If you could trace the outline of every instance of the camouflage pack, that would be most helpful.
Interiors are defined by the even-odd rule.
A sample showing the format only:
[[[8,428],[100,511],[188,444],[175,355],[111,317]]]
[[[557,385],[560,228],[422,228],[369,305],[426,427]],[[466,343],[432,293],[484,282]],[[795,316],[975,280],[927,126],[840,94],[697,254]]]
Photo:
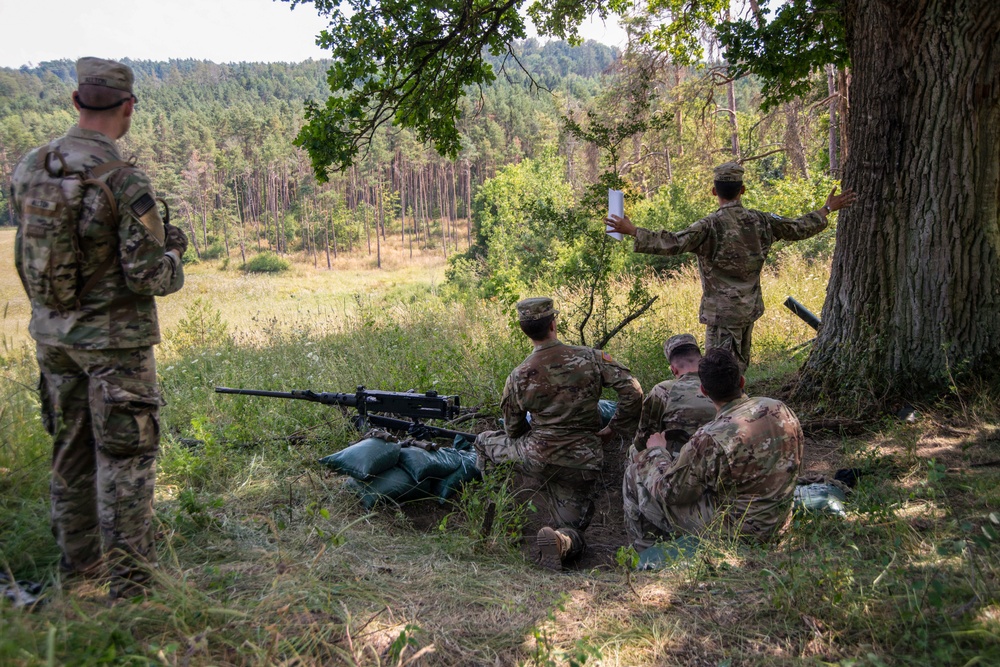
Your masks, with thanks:
[[[32,303],[58,311],[79,310],[81,298],[92,289],[114,262],[114,253],[83,283],[80,274],[82,259],[78,226],[86,190],[95,186],[102,190],[111,208],[115,221],[119,219],[116,200],[106,182],[109,176],[117,170],[132,166],[122,160],[113,160],[79,171],[72,171],[68,168],[65,157],[53,144],[38,151],[36,163],[30,170],[22,199],[23,204],[18,232],[21,239],[19,247],[26,289]]]

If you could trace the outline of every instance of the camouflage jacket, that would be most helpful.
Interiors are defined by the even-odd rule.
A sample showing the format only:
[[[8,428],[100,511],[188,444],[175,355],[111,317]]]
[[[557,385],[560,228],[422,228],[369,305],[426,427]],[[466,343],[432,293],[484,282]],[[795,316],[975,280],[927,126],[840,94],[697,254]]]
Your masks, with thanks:
[[[637,450],[645,449],[647,440],[653,433],[664,432],[668,447],[676,452],[687,442],[699,427],[715,418],[717,412],[714,403],[700,392],[701,381],[697,372],[689,372],[674,380],[670,380],[659,383],[647,394],[643,402],[639,424],[633,444]]]
[[[172,293],[183,287],[184,275],[180,262],[165,252],[162,225],[155,207],[150,207],[153,191],[148,177],[136,167],[125,167],[113,172],[106,181],[117,202],[119,219],[116,225],[107,197],[98,187],[90,187],[84,197],[78,227],[82,259],[78,267],[82,282],[94,274],[112,252],[118,259],[80,302],[80,309],[61,313],[33,302],[29,332],[36,341],[43,344],[81,349],[109,349],[148,346],[161,341],[154,297]],[[37,168],[40,152],[54,146],[63,154],[70,172],[121,159],[114,141],[103,134],[74,126],[62,137],[29,153],[15,168],[11,183],[11,198],[15,221],[24,205],[19,196],[25,190],[30,170]],[[15,264],[24,284],[23,255],[31,261],[31,238],[23,237],[20,226],[15,241]],[[154,218],[150,229],[139,218],[140,213],[148,221]]]
[[[759,319],[764,310],[760,284],[760,273],[773,243],[778,240],[802,240],[821,232],[826,226],[826,220],[816,211],[797,219],[791,219],[744,208],[738,200],[724,204],[715,212],[678,232],[661,231],[655,232],[639,227],[636,232],[635,252],[670,256],[693,251],[697,256],[703,291],[699,315],[701,324],[735,327],[745,326]]]
[[[596,435],[601,428],[598,402],[604,387],[612,387],[618,394],[617,410],[610,424],[611,428],[629,431],[634,427],[641,409],[642,389],[627,369],[605,352],[586,347],[568,346],[556,340],[537,347],[507,378],[501,402],[507,436],[511,438],[526,437],[526,446],[536,460],[571,468],[596,470],[601,468],[603,455],[600,437]],[[529,411],[531,415],[530,425],[526,416]]]
[[[664,506],[694,504],[708,493],[726,531],[765,541],[778,532],[787,519],[802,458],[804,437],[797,418],[787,406],[775,399],[742,397],[723,406],[716,419],[700,428],[675,458],[662,448],[652,448],[640,453],[637,460],[639,478],[652,495]]]

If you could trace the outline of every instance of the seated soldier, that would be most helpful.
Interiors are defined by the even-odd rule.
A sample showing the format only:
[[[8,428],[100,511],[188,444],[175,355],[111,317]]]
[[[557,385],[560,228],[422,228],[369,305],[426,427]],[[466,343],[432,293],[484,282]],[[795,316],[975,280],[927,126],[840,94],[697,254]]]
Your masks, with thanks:
[[[521,301],[516,306],[522,331],[534,342],[534,350],[507,378],[501,401],[505,430],[481,433],[474,442],[481,470],[484,463],[515,462],[515,469],[536,482],[546,502],[554,526],[546,526],[539,531],[537,541],[541,565],[559,571],[564,561],[580,554],[584,547],[583,534],[594,514],[594,496],[599,483],[603,460],[602,441],[609,440],[615,431],[628,432],[633,428],[641,408],[642,390],[627,368],[612,359],[608,353],[590,348],[565,345],[556,338],[556,312],[551,298],[532,298]],[[598,404],[603,387],[612,387],[618,394],[617,411],[610,424],[601,431]]]
[[[703,356],[692,334],[680,334],[668,338],[664,345],[664,351],[675,379],[658,383],[645,397],[637,433],[629,453],[629,462],[623,480],[623,496],[626,530],[634,546],[639,552],[649,547],[661,536],[664,519],[655,502],[635,480],[637,454],[645,449],[648,438],[655,433],[661,433],[665,439],[667,449],[676,455],[699,427],[716,417],[716,405],[701,392],[701,383],[697,367]]]
[[[804,437],[797,418],[781,401],[767,398],[749,398],[742,394],[743,380],[738,362],[733,353],[722,348],[712,348],[699,363],[702,390],[718,407],[718,416],[698,430],[677,455],[670,451],[662,434],[651,435],[646,450],[636,455],[635,483],[655,500],[661,513],[659,526],[664,536],[680,533],[704,534],[710,526],[718,526],[727,534],[765,541],[777,535],[787,521],[802,457]]]

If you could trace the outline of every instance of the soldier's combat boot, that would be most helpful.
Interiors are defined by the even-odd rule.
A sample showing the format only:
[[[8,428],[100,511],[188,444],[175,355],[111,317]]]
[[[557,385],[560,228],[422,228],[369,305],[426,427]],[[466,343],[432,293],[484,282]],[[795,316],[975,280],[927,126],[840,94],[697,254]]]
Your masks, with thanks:
[[[584,545],[582,537],[579,532],[571,528],[564,528],[554,529],[550,527],[544,527],[537,533],[537,544],[539,551],[539,562],[543,567],[558,571],[563,570],[563,563],[579,555],[583,551]]]

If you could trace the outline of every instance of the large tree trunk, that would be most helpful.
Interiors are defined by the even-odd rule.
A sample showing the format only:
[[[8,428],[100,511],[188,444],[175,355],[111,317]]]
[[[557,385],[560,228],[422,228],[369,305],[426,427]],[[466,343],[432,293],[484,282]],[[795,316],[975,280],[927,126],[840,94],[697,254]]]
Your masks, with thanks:
[[[879,0],[845,0],[852,78],[848,140],[851,150],[844,168],[844,184],[860,193],[856,205],[842,212],[820,334],[804,368],[798,390],[808,395],[820,390],[832,401],[872,405],[900,395],[916,399],[946,389],[959,374],[991,374],[1000,355],[1000,3],[995,0],[926,0],[914,3]]]

